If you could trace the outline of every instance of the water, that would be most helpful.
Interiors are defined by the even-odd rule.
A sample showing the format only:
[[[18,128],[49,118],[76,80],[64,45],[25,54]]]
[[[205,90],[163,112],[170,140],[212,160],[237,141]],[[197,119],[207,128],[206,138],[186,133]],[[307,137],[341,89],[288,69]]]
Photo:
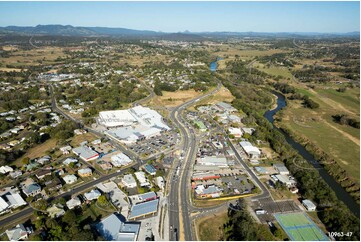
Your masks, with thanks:
[[[222,59],[223,58],[217,57],[218,58],[214,61],[210,63],[210,71],[215,72],[217,69],[217,65],[218,67],[217,62],[218,61]]]
[[[316,168],[319,173],[321,177],[330,187],[335,193],[338,199],[344,203],[350,210],[353,214],[354,213],[358,218],[360,214],[360,207],[346,191],[340,185],[332,176],[328,174],[326,170],[319,164],[316,162],[312,162],[316,160],[315,159],[312,154],[311,154],[300,144],[295,141],[287,134],[281,130],[274,126],[273,127],[279,131],[284,135],[286,140],[303,158],[305,160]],[[274,120],[274,115],[280,110],[286,106],[286,101],[284,96],[280,93],[274,92],[274,94],[278,97],[277,102],[277,106],[275,109],[267,111],[264,116],[267,120],[273,124]]]

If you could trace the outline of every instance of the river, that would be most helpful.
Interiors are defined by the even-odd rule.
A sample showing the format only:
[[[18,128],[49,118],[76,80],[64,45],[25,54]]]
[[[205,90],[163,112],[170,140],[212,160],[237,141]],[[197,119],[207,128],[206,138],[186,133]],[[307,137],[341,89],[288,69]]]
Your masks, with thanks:
[[[329,186],[335,193],[338,199],[344,203],[351,211],[353,213],[358,217],[360,216],[360,207],[339,183],[330,175],[327,172],[321,165],[316,162],[312,154],[307,151],[302,145],[295,141],[287,134],[278,128],[273,125],[274,119],[274,115],[280,110],[286,106],[286,101],[284,96],[280,93],[274,92],[277,97],[277,106],[275,109],[267,111],[263,116],[272,124],[274,128],[281,132],[284,136],[286,140],[303,158],[305,160],[313,166],[319,173],[321,177]]]
[[[223,58],[217,57],[218,58],[214,61],[210,63],[210,71],[214,72],[217,70],[218,64],[217,66],[217,61],[222,60],[222,59]]]

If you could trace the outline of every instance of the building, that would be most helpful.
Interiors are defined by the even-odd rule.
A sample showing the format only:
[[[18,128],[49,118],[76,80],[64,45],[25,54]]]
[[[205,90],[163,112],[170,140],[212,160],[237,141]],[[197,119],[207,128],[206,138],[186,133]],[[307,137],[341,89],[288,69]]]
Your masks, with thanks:
[[[85,168],[83,169],[79,169],[78,171],[78,175],[81,177],[87,177],[92,176],[92,170],[89,168]]]
[[[11,172],[13,172],[13,168],[10,168],[12,167],[5,165],[7,166],[1,166],[0,168],[0,172],[1,174],[5,174]]]
[[[305,199],[307,200],[303,200],[302,202],[303,206],[308,210],[306,211],[314,211],[316,210],[316,206],[312,201]]]
[[[95,189],[91,190],[91,191],[84,194],[85,198],[89,201],[94,200],[99,198],[100,195],[101,197],[101,193],[98,191],[100,190]]]
[[[233,137],[238,138],[242,137],[243,133],[240,128],[237,128],[229,127],[228,132],[229,130],[229,134],[235,136]]]
[[[278,164],[273,164],[274,169],[281,175],[289,175],[290,173],[289,171],[284,164],[280,163],[276,163]]]
[[[51,174],[51,170],[49,169],[39,169],[35,172],[35,176],[40,180],[44,178],[46,176],[52,175]]]
[[[217,102],[219,103],[215,104],[221,111],[228,112],[234,112],[238,110],[236,109],[229,104],[224,102]]]
[[[0,214],[1,214],[7,211],[7,210],[9,206],[9,205],[1,196],[0,198]]]
[[[153,200],[137,204],[133,205],[131,208],[128,218],[130,220],[132,220],[144,218],[147,216],[151,216],[156,214],[157,212],[159,199],[154,199],[156,200]]]
[[[122,182],[124,185],[125,186],[128,188],[133,188],[137,187],[137,185],[136,181],[133,176],[132,174],[126,174],[128,175],[124,175],[123,179],[122,177]]]
[[[159,176],[155,178],[156,184],[161,190],[163,190],[165,185],[163,177]]]
[[[221,177],[220,175],[216,175],[215,173],[207,172],[203,173],[194,173],[192,176],[192,180],[195,181],[200,180],[204,180],[217,179]]]
[[[18,177],[22,175],[22,171],[20,170],[15,170],[14,172],[10,172],[10,174],[9,174],[11,178],[16,179]]]
[[[63,146],[65,147],[61,147],[60,150],[60,152],[61,150],[64,155],[69,154],[72,149],[72,147],[70,146]]]
[[[76,176],[72,174],[73,175],[67,175],[62,178],[66,184],[72,184],[76,182],[77,181],[77,177]]]
[[[209,185],[211,186],[206,187],[203,185],[198,185],[195,189],[196,196],[200,197],[201,198],[211,198],[220,197],[220,196],[222,193],[221,189],[214,185]]]
[[[98,166],[104,170],[111,170],[113,166],[112,165],[111,163],[107,162],[105,162],[101,161],[96,164],[100,165]]]
[[[245,128],[242,128],[243,133],[248,133],[246,134],[252,135],[255,130],[254,128],[249,128],[243,127]]]
[[[62,188],[62,184],[59,178],[55,178],[51,180],[44,183],[45,186],[48,191],[50,192],[58,190],[61,188]]]
[[[9,206],[9,208],[15,208],[26,205],[27,204],[24,199],[23,199],[19,193],[15,193],[11,192],[9,194],[8,192],[5,196],[8,202]]]
[[[286,187],[291,187],[297,184],[296,183],[296,182],[292,180],[291,181],[287,175],[275,175],[275,176],[281,184],[288,186]]]
[[[67,157],[69,158],[66,158],[63,162],[64,165],[68,166],[72,163],[76,163],[79,161],[77,159],[72,157]]]
[[[246,141],[243,141],[239,143],[240,145],[249,157],[253,159],[258,158],[260,157],[261,153],[261,152],[257,147],[253,146],[250,142]]]
[[[66,202],[66,206],[70,209],[72,209],[78,206],[81,206],[81,202],[79,198],[77,197],[75,197]]]
[[[76,148],[75,148],[72,150],[74,154],[78,155],[79,157],[85,161],[89,161],[97,159],[99,156],[99,154],[93,150],[86,146],[81,146]]]
[[[134,204],[133,205],[149,201],[154,200],[158,198],[156,193],[152,191],[143,194],[139,194],[131,196],[128,197],[130,204]]]
[[[5,231],[6,234],[9,240],[9,241],[13,241],[26,240],[28,237],[28,233],[23,224],[18,224],[17,226],[11,229]]]
[[[144,170],[149,174],[154,176],[155,174],[156,176],[156,169],[153,165],[149,164],[147,164],[144,166]]]
[[[117,213],[113,213],[99,222],[96,226],[96,229],[101,236],[107,241],[135,241],[137,240],[140,227],[140,223],[132,223],[126,222],[124,217]]]
[[[32,196],[34,196],[40,193],[41,192],[41,188],[39,184],[35,183],[30,183],[32,184],[26,185],[24,186],[22,192],[23,190],[23,192],[27,197]]]
[[[139,181],[140,185],[140,186],[144,187],[146,186],[150,186],[150,184],[146,177],[145,178],[145,173],[141,171],[137,172],[135,172],[134,175],[135,175],[137,180]]]
[[[118,167],[125,166],[131,163],[132,161],[128,156],[123,153],[120,153],[116,154],[112,156],[111,157],[111,163],[114,167]]]
[[[220,157],[210,156],[205,156],[205,157],[197,159],[197,164],[199,165],[210,166],[227,167],[228,167],[227,159],[224,157],[218,156]]]
[[[53,218],[57,218],[64,215],[65,213],[65,209],[64,211],[63,206],[59,205],[60,204],[56,205],[54,203],[54,205],[46,210],[49,214],[50,217]]]

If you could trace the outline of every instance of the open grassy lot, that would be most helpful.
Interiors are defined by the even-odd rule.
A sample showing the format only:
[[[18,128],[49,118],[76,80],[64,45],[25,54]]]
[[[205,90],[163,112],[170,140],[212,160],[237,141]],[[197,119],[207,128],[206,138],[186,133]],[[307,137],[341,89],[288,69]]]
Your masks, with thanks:
[[[71,142],[70,143],[71,146],[74,147],[79,146],[81,142],[86,141],[90,142],[93,141],[98,138],[98,137],[91,133],[84,133],[86,134],[76,135],[73,137]]]
[[[32,159],[46,155],[46,152],[56,147],[57,141],[57,140],[52,138],[41,144],[34,147],[30,149],[21,157],[16,160],[13,164],[19,167],[23,165],[22,164],[21,162],[24,157],[28,157],[31,159]]]
[[[228,216],[227,215],[227,211],[224,211],[219,213],[205,217],[202,218],[198,220],[196,220],[196,224],[198,235],[198,239],[202,241],[215,241],[224,240],[223,224],[225,224],[227,220]]]
[[[196,103],[196,106],[207,105],[214,104],[221,101],[226,102],[232,102],[235,98],[227,88],[223,87],[221,87],[221,89],[216,93]],[[190,109],[188,110],[195,111],[195,106],[192,106],[188,108]]]
[[[289,106],[283,111],[283,118],[281,123],[295,132],[299,135],[307,138],[313,142],[338,162],[340,166],[346,170],[350,176],[359,181],[360,171],[359,161],[360,159],[360,144],[359,140],[360,138],[358,129],[348,126],[338,124],[333,121],[331,116],[340,112],[340,110],[332,108],[328,105],[325,104],[316,98],[313,98],[320,103],[320,108],[315,111],[302,107],[300,103],[290,102]]]
[[[271,75],[278,76],[282,76],[280,77],[292,79],[292,75],[290,71],[285,67],[277,66],[272,66],[268,67],[265,65],[261,63],[257,62],[256,61],[253,65],[253,67],[258,69],[259,70]]]

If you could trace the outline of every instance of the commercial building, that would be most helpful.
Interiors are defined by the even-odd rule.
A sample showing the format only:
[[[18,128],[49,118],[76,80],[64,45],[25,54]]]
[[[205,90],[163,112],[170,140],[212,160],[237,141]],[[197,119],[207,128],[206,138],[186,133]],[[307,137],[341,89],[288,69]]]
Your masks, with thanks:
[[[253,159],[255,158],[259,158],[261,154],[261,152],[257,147],[253,146],[250,142],[244,141],[243,141],[239,143],[240,145],[249,157]]]
[[[75,148],[72,150],[74,154],[78,155],[79,157],[85,161],[89,161],[97,159],[99,156],[99,154],[90,148],[86,146],[81,146],[76,148]]]
[[[289,179],[290,178],[286,175],[275,175],[275,176],[281,184],[286,185],[288,187],[290,187],[296,185],[296,182]]]
[[[129,220],[133,220],[137,219],[144,218],[147,216],[155,215],[157,212],[159,199],[155,199],[155,200],[148,201],[143,203],[136,204],[132,206],[128,217]]]
[[[116,167],[126,166],[127,165],[131,163],[132,161],[128,156],[123,153],[120,153],[116,154],[112,156],[111,157],[111,164]]]
[[[11,192],[9,194],[8,192],[5,196],[8,202],[9,206],[9,208],[15,208],[26,205],[27,204],[25,200],[23,199],[19,193],[15,193]]]
[[[314,211],[316,210],[316,206],[312,201],[305,199],[307,200],[303,200],[302,203],[305,208],[309,211]]]
[[[149,174],[154,176],[155,174],[156,176],[156,169],[153,165],[149,164],[148,164],[144,166],[144,170]]]
[[[195,181],[200,180],[204,180],[217,179],[221,177],[220,175],[216,175],[216,174],[209,172],[205,172],[207,173],[194,173],[192,176],[192,180]]]
[[[156,193],[152,191],[143,194],[139,194],[127,197],[129,198],[129,202],[134,205],[136,204],[143,203],[149,201],[154,200],[158,198]]]
[[[140,227],[140,223],[132,223],[126,222],[124,217],[117,213],[113,213],[99,222],[96,226],[96,229],[101,236],[107,241],[136,241],[137,239]]]
[[[290,173],[289,171],[284,164],[280,163],[276,163],[278,164],[273,164],[274,169],[281,175],[289,175]]]
[[[205,157],[197,159],[197,164],[199,165],[210,166],[227,167],[228,167],[227,159],[224,157],[206,156]]]
[[[202,185],[198,185],[195,189],[195,192],[198,197],[205,198],[212,198],[219,197],[222,193],[221,188],[220,190],[217,186],[213,185],[206,187]]]
[[[215,104],[221,111],[230,112],[234,112],[238,110],[236,109],[229,104],[224,102],[219,102]]]

